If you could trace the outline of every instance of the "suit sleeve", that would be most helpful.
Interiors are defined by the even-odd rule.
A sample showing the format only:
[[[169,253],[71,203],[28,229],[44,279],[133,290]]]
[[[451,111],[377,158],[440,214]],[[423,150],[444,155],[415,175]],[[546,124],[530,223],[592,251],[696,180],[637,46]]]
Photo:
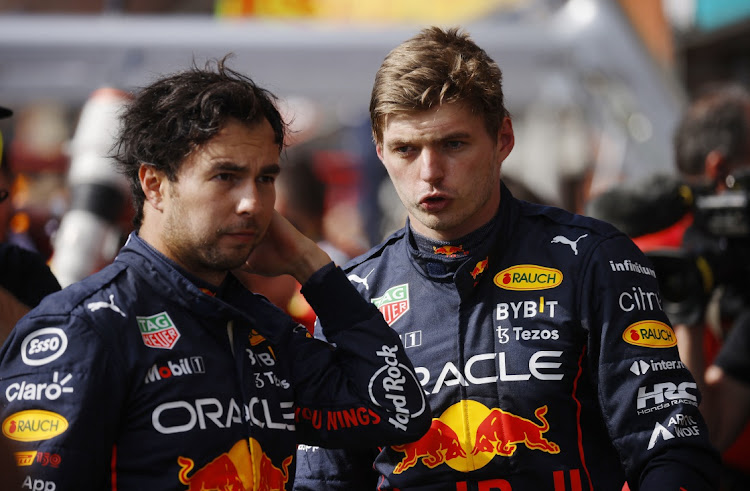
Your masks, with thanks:
[[[302,288],[302,292],[318,316],[323,333],[329,342],[306,338],[301,329],[297,329],[292,353],[296,404],[295,423],[299,442],[330,447],[361,447],[396,444],[416,440],[426,432],[430,425],[431,413],[411,363],[397,334],[389,327],[376,307],[364,300],[348,280],[341,269],[331,263],[314,274]]]
[[[32,487],[49,483],[55,490],[102,489],[108,486],[110,464],[121,405],[120,394],[126,383],[116,375],[120,361],[83,319],[72,315],[38,315],[33,311],[17,324],[0,352],[0,388],[2,392],[0,411],[3,444],[13,449],[25,486]]]
[[[663,310],[655,271],[643,253],[626,236],[618,235],[603,241],[593,252],[583,275],[581,298],[582,324],[588,331],[588,354],[602,412],[612,441],[620,456],[631,490],[679,490],[698,491],[718,489],[719,455],[709,442],[705,423],[698,409],[700,398],[696,383],[679,357],[676,337]]]
[[[377,489],[380,474],[374,469],[373,464],[378,454],[378,450],[374,448],[366,449],[326,449],[300,445],[297,452],[296,476],[294,484],[294,491],[334,491],[373,490]]]

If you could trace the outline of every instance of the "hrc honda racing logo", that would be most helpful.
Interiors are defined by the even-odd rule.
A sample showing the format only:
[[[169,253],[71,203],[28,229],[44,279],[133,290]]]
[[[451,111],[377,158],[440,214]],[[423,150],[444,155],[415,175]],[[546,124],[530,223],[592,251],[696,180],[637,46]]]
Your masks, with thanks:
[[[375,354],[383,359],[384,365],[371,378],[369,384],[369,392],[371,401],[379,407],[394,408],[395,412],[388,418],[388,422],[395,427],[405,431],[410,419],[420,416],[426,410],[426,401],[421,391],[419,383],[413,376],[410,370],[400,362],[397,356],[398,346],[390,347],[385,345]],[[407,400],[406,394],[408,392],[420,394],[418,401]]]
[[[637,414],[644,414],[667,408],[674,405],[689,404],[687,405],[698,406],[697,387],[696,382],[683,382],[678,385],[671,382],[665,382],[661,383],[656,383],[650,391],[648,387],[639,387],[637,398]],[[688,391],[690,390],[696,391],[696,395]]]

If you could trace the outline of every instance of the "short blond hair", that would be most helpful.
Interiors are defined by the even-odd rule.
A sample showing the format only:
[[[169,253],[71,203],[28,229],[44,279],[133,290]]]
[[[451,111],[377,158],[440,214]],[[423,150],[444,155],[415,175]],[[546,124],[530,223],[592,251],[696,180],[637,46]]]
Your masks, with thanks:
[[[385,58],[376,75],[370,101],[370,113],[373,137],[377,144],[381,145],[387,117],[392,114],[425,110],[447,103],[463,103],[476,114],[483,118],[486,128],[491,136],[495,137],[503,121],[509,114],[505,106],[502,88],[502,73],[497,64],[464,32],[456,27],[445,30],[435,26],[424,29],[392,50]]]

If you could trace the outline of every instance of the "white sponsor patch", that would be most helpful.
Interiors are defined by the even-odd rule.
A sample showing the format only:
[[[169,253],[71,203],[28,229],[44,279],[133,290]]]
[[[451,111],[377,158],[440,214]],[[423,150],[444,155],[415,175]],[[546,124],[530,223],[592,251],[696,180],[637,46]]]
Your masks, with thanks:
[[[68,342],[65,332],[59,328],[48,327],[40,329],[26,336],[21,346],[21,353],[23,361],[26,365],[35,366],[40,366],[51,362],[63,355],[67,348]]]

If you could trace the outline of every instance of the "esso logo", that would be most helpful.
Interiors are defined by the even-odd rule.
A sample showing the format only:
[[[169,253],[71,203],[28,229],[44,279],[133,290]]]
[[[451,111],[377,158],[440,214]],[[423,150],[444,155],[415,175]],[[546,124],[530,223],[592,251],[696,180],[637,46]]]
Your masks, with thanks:
[[[60,357],[66,350],[68,342],[66,334],[62,329],[49,327],[38,330],[28,335],[23,342],[21,348],[22,359],[26,365],[35,366],[44,365]]]

